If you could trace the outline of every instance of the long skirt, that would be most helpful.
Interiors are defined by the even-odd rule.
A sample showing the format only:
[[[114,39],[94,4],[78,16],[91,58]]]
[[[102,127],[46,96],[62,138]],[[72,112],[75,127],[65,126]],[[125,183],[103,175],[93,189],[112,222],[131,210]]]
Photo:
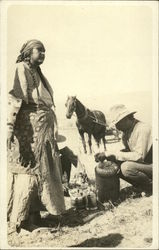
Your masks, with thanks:
[[[61,175],[61,165],[59,156],[55,149],[54,130],[54,114],[52,110],[43,109],[39,110],[29,110],[21,108],[17,116],[14,133],[15,137],[11,150],[8,151],[8,220],[19,225],[22,221],[27,219],[30,211],[38,211],[41,209],[40,204],[42,204],[50,214],[58,215],[65,211],[64,196]]]

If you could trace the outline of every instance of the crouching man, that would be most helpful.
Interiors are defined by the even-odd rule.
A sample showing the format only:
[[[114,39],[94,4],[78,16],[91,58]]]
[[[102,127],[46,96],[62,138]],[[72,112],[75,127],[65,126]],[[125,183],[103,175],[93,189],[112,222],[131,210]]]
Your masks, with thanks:
[[[125,148],[121,151],[113,150],[109,151],[109,150],[104,153],[99,153],[95,155],[96,161],[104,161],[105,159],[116,162],[120,167],[119,177],[123,179],[139,189],[144,191],[148,191],[152,192],[152,134],[151,127],[144,123],[134,118],[135,111],[129,111],[125,106],[121,104],[122,105],[117,105],[113,106],[110,110],[110,114],[112,125],[115,125],[118,130],[122,131],[123,135],[122,136],[122,141]]]
[[[60,160],[61,166],[61,176],[64,190],[64,194],[67,195],[68,190],[66,189],[68,188],[67,185],[69,183],[71,175],[71,171],[72,165],[75,167],[77,167],[78,163],[78,157],[67,145],[66,139],[67,140],[65,136],[57,133],[56,138],[57,136],[56,140],[57,144],[56,142],[57,152],[58,150],[59,154],[61,161]],[[66,187],[64,186],[66,185]],[[65,182],[65,185],[64,184]]]

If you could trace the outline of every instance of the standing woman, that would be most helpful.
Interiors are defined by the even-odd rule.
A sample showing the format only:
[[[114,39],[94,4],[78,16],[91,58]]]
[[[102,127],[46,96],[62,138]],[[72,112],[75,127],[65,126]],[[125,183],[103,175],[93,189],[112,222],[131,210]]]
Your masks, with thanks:
[[[9,93],[8,126],[8,138],[7,142],[8,148],[8,220],[13,227],[19,230],[24,223],[28,221],[29,216],[31,213],[35,214],[40,211],[40,203],[44,206],[50,214],[59,215],[65,210],[64,199],[61,177],[61,171],[59,157],[56,151],[56,138],[57,125],[56,116],[52,108],[54,107],[53,92],[47,80],[42,73],[39,65],[42,64],[45,58],[45,49],[43,44],[37,40],[29,40],[24,44],[16,61],[17,65],[15,75],[13,88]]]

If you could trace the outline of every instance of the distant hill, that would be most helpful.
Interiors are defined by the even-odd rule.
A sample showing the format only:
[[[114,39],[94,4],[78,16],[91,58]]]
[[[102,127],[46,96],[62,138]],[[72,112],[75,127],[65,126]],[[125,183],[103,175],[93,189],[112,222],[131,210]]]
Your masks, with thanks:
[[[141,120],[150,124],[152,123],[152,93],[150,92],[140,92],[118,93],[110,93],[106,92],[108,93],[103,93],[103,95],[99,97],[94,96],[84,97],[77,96],[78,99],[88,108],[102,110],[105,115],[107,120],[109,120],[108,113],[110,107],[115,104],[125,104],[130,110],[134,110],[138,112],[135,115],[135,117]],[[66,117],[66,109],[65,104],[66,100],[60,100],[60,99],[56,101],[56,111],[59,123],[59,126],[70,127],[74,127],[75,125],[75,116],[69,120]]]

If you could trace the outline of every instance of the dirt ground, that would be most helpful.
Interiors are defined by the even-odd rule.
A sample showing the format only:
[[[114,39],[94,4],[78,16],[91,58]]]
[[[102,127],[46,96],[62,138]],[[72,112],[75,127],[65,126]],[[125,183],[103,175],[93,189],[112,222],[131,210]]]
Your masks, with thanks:
[[[66,205],[67,209],[65,214],[60,219],[61,223],[59,228],[59,218],[56,216],[52,216],[45,212],[40,212],[44,222],[47,222],[47,227],[42,227],[30,232],[22,229],[20,233],[12,233],[8,235],[8,244],[13,247],[53,247],[57,248],[72,247],[98,247],[141,248],[151,247],[152,241],[152,196],[147,197],[142,194],[135,193],[131,186],[127,182],[120,180],[120,195],[119,199],[115,205],[108,202],[94,211],[80,210],[76,210],[71,207],[71,202],[69,197],[65,197]],[[95,175],[94,168],[97,164],[94,160],[94,156],[89,154],[85,155],[78,135],[76,130],[63,130],[63,134],[65,134],[68,139],[67,144],[74,152],[78,154],[80,161],[85,166],[89,180],[95,180]],[[121,148],[122,146],[121,142],[113,142],[111,140],[107,142],[107,148]],[[73,166],[71,176],[71,181],[78,168],[76,170]],[[97,152],[97,147],[93,144],[93,153]],[[100,151],[103,150],[101,146]]]

